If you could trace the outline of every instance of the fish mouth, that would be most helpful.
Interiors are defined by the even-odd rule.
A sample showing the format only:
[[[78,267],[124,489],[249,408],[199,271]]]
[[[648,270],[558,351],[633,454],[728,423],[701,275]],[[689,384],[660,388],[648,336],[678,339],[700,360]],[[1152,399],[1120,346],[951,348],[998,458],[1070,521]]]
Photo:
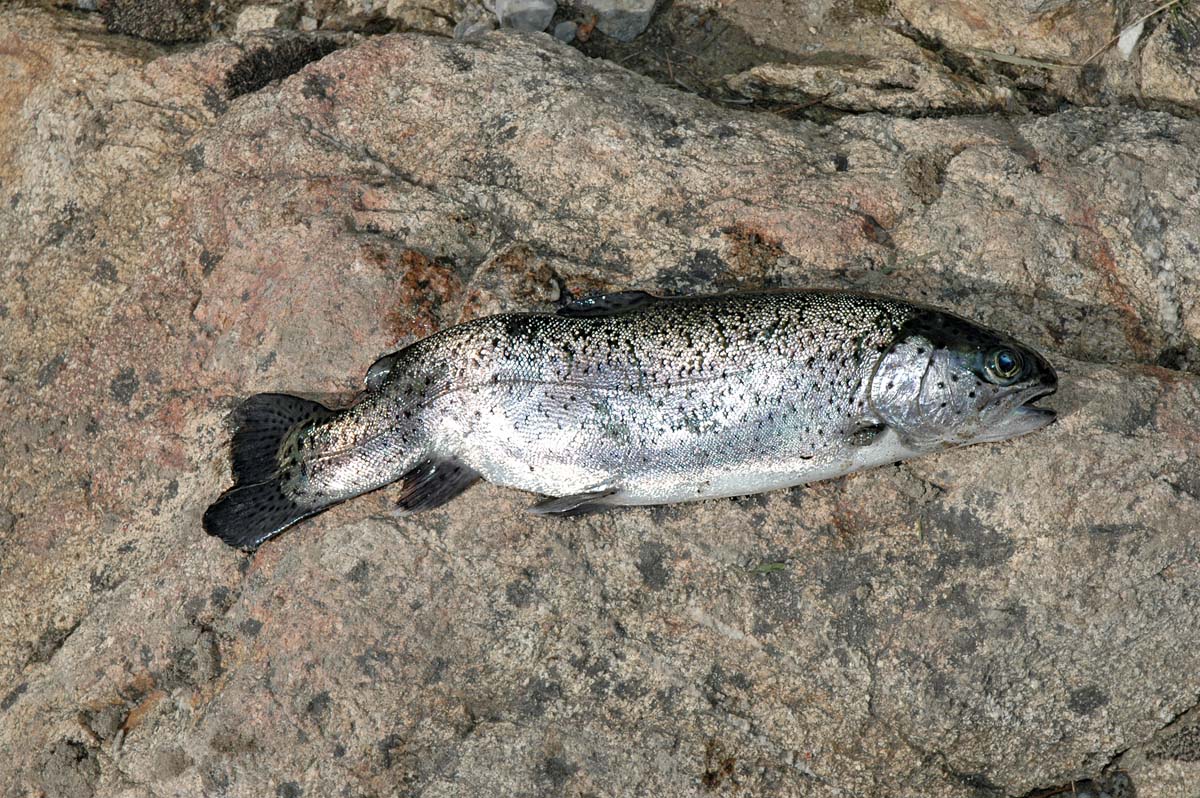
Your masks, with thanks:
[[[991,424],[985,433],[976,438],[974,442],[998,441],[1025,435],[1041,429],[1053,423],[1057,417],[1057,412],[1053,409],[1037,406],[1036,402],[1056,392],[1057,385],[1038,384],[1016,394],[1016,405],[995,423]]]

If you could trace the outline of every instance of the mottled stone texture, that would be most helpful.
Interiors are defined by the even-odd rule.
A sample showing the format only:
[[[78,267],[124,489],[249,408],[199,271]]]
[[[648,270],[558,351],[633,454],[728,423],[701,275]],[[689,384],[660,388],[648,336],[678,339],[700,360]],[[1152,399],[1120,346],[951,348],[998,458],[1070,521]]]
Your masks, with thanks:
[[[1186,796],[1198,777],[1189,710],[1200,696],[1200,309],[1200,124],[1152,111],[1066,111],[1048,116],[909,119],[860,114],[823,127],[716,108],[539,37],[497,34],[469,44],[398,34],[341,48],[311,39],[248,38],[169,53],[103,33],[98,22],[10,10],[0,16],[0,468],[0,796],[613,795],[998,796],[1048,790],[1125,766],[1140,796]],[[559,521],[522,514],[531,497],[482,484],[443,509],[406,520],[390,517],[387,490],[349,503],[304,524],[249,558],[202,534],[199,516],[229,481],[224,418],[238,397],[267,389],[346,399],[377,355],[453,321],[503,308],[546,308],[562,293],[621,286],[690,292],[779,285],[860,287],[935,302],[1011,331],[1047,352],[1061,371],[1060,423],[1033,438],[961,450],[784,493]]]

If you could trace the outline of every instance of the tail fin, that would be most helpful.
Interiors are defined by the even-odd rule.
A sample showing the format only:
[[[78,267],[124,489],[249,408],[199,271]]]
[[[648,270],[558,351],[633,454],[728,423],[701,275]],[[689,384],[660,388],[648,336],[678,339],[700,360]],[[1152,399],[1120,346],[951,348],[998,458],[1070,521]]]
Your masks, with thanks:
[[[322,510],[326,506],[300,506],[283,493],[279,462],[280,450],[287,435],[300,424],[329,417],[333,412],[318,403],[285,394],[259,394],[246,399],[233,414],[235,429],[232,441],[232,469],[236,484],[208,508],[203,517],[204,530],[230,545],[247,550],[252,550],[293,524]]]

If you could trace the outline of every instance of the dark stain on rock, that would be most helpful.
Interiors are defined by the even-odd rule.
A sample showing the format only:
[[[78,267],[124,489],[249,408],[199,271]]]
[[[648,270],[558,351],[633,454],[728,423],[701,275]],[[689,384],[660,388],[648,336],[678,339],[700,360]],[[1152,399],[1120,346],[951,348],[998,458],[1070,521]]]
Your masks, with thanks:
[[[425,685],[433,685],[441,682],[449,665],[449,661],[443,657],[435,657],[430,661],[429,666],[424,678]]]
[[[278,785],[275,792],[277,798],[300,798],[304,792],[297,782],[285,782]]]
[[[298,37],[284,40],[272,47],[262,46],[249,51],[230,69],[225,81],[225,99],[231,101],[238,97],[260,90],[271,83],[292,75],[308,64],[317,61],[338,49],[339,45],[334,40],[324,37]]]
[[[389,664],[392,658],[392,654],[386,650],[375,647],[370,647],[363,653],[354,657],[356,663],[364,674],[374,679],[378,675],[375,664]]]
[[[975,569],[1002,565],[1010,560],[1015,550],[1014,542],[1005,534],[984,524],[970,508],[947,508],[938,501],[925,506],[923,514],[928,522],[945,533],[944,545],[940,546],[936,562],[939,571],[949,568],[960,567]]]
[[[78,627],[79,621],[65,628],[52,626],[44,630],[34,645],[31,661],[36,663],[49,662],[61,648]]]
[[[345,576],[350,581],[357,584],[362,584],[367,581],[369,574],[369,563],[365,560],[359,560]]]
[[[849,164],[848,157],[844,154],[838,153],[833,156],[833,162],[835,170],[839,172],[846,172],[849,168]]]
[[[128,405],[139,387],[140,381],[132,367],[127,367],[119,371],[110,384],[110,394],[115,401],[122,405]]]
[[[1102,524],[1092,525],[1087,528],[1087,533],[1089,540],[1098,545],[1103,546],[1106,552],[1112,553],[1118,550],[1128,541],[1132,541],[1142,536],[1148,532],[1145,526],[1134,524]]]
[[[239,630],[244,634],[250,637],[253,637],[258,635],[262,628],[262,624],[258,619],[248,618],[239,624]]]
[[[1097,686],[1092,685],[1087,687],[1079,688],[1070,691],[1068,699],[1068,707],[1074,712],[1080,715],[1088,715],[1109,703],[1109,696]]]
[[[377,749],[383,757],[383,764],[386,769],[389,769],[399,762],[405,753],[405,744],[403,738],[398,734],[393,733],[388,735],[376,744]]]
[[[22,682],[8,692],[0,702],[0,711],[6,711],[10,709],[28,689],[28,682]]]
[[[1200,726],[1193,721],[1181,726],[1178,721],[1160,732],[1160,738],[1152,743],[1148,748],[1146,754],[1147,758],[1157,760],[1173,760],[1187,762],[1200,762]]]
[[[522,714],[531,717],[539,717],[543,715],[549,705],[559,700],[562,694],[561,687],[558,683],[538,678],[531,681],[527,691],[520,703],[519,708]]]
[[[233,596],[229,588],[222,586],[216,586],[210,591],[209,602],[219,614],[228,611],[232,603]]]
[[[561,792],[568,780],[579,770],[578,766],[559,756],[550,756],[545,759],[541,766],[539,775],[551,784],[553,790],[557,793]]]
[[[205,157],[205,149],[203,144],[197,144],[183,151],[183,160],[193,173],[199,172],[206,166]]]
[[[100,776],[100,766],[93,752],[84,744],[74,740],[63,739],[53,745],[44,761],[41,774],[43,786],[48,794],[65,798],[90,798],[95,792],[95,785]]]
[[[48,229],[47,243],[52,246],[59,245],[74,227],[80,213],[79,205],[72,199],[62,207],[62,218],[52,223]]]
[[[201,265],[201,271],[204,276],[209,276],[213,271],[215,267],[220,261],[220,256],[210,252],[204,248],[199,255],[199,261]]]
[[[60,353],[53,358],[42,367],[38,372],[36,379],[36,384],[38,388],[44,388],[53,382],[61,371],[66,362],[66,357],[65,353]]]
[[[534,595],[534,590],[532,585],[525,579],[511,580],[505,587],[505,594],[507,601],[513,606],[522,608],[528,606],[532,603]]]
[[[210,112],[216,116],[222,115],[228,109],[228,103],[223,95],[219,92],[215,86],[209,86],[205,88],[202,100],[203,104]]]
[[[704,757],[704,766],[701,777],[702,784],[709,790],[715,790],[733,777],[737,761],[736,757],[727,754],[720,742],[714,738],[710,738],[706,745]]]
[[[310,714],[319,717],[323,717],[328,714],[332,701],[329,691],[321,691],[311,698],[306,707],[306,711]]]
[[[639,558],[637,564],[637,568],[645,584],[652,589],[659,590],[665,587],[669,579],[669,572],[663,562],[667,551],[665,546],[658,542],[648,541],[641,544],[639,548]]]
[[[686,292],[709,287],[728,271],[728,266],[716,251],[709,249],[701,249],[691,254],[675,267],[661,270],[656,277],[657,282],[676,292]]]
[[[464,53],[462,47],[455,47],[446,48],[446,62],[458,72],[463,73],[471,71],[474,66],[473,60]]]
[[[91,572],[89,576],[89,585],[92,593],[97,593],[110,591],[119,585],[123,580],[118,576],[112,573],[108,565],[104,565],[100,570]]]
[[[302,95],[309,99],[330,100],[329,90],[334,84],[334,80],[328,75],[317,73],[312,73],[305,77],[301,90]]]
[[[93,279],[97,282],[103,284],[111,284],[116,282],[118,277],[116,267],[108,260],[102,257],[97,263],[96,267],[93,273]]]
[[[744,674],[738,671],[727,671],[718,663],[714,663],[704,681],[705,697],[714,706],[723,702],[728,695],[730,687],[743,691],[748,691],[752,686],[751,680]]]

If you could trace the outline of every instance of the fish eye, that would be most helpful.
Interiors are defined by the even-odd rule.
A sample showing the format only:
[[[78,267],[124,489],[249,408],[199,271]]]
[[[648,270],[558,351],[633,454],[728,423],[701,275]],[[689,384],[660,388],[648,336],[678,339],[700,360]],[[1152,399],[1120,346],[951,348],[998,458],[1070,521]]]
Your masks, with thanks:
[[[986,368],[989,377],[999,384],[1006,385],[1016,381],[1023,369],[1024,364],[1021,355],[1012,349],[1002,348],[991,351],[986,362]]]

